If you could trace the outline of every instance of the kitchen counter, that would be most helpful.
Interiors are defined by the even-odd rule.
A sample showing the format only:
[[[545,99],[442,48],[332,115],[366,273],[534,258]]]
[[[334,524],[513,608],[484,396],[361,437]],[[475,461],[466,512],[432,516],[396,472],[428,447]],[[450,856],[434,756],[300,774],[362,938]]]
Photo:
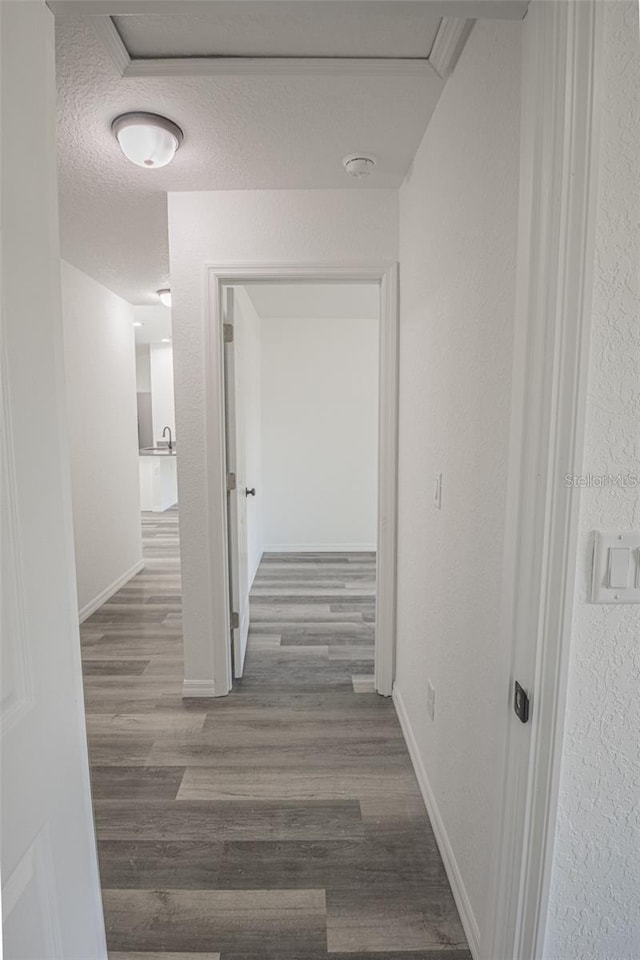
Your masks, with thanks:
[[[177,452],[175,448],[170,451],[168,449],[152,448],[144,448],[139,451],[139,456],[150,457],[158,456],[163,457],[171,456],[175,457]]]

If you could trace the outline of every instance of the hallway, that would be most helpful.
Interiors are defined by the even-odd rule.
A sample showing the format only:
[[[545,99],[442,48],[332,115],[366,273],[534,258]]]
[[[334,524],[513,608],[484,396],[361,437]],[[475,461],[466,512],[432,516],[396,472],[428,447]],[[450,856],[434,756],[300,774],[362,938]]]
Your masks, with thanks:
[[[372,554],[266,555],[252,590],[252,625],[244,677],[229,696],[215,701],[182,701],[181,617],[177,511],[142,516],[146,568],[81,626],[86,709],[101,876],[110,958],[209,960],[349,958],[353,960],[470,960],[464,935],[391,701],[370,693],[373,658],[375,560]]]

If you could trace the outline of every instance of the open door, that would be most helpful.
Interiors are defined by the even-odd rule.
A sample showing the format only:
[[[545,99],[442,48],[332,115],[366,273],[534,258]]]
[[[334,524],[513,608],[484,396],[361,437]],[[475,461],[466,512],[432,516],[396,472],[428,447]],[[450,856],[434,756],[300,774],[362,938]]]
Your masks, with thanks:
[[[235,352],[237,348],[236,328],[233,287],[225,289],[224,322],[225,433],[225,445],[227,472],[227,510],[231,620],[231,642],[233,678],[242,678],[249,628],[249,587],[247,513],[247,500],[244,431],[245,422],[243,398],[236,374]]]

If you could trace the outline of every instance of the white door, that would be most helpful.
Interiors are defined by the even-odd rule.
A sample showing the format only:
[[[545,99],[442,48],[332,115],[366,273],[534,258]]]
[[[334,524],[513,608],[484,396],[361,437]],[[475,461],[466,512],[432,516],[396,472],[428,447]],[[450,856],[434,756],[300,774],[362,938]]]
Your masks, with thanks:
[[[84,715],[70,495],[69,461],[64,428],[64,390],[56,214],[54,19],[44,3],[0,3],[2,94],[2,326],[0,332],[0,595],[1,667],[0,744],[2,768],[1,855],[4,960],[104,960],[106,951],[91,803]]]
[[[233,288],[227,288],[225,294],[224,338],[225,342],[225,427],[227,478],[227,508],[229,559],[229,572],[232,627],[231,631],[233,674],[234,678],[242,678],[249,628],[249,588],[247,510],[247,493],[243,391],[237,375],[239,366],[236,362],[236,353],[238,341]]]

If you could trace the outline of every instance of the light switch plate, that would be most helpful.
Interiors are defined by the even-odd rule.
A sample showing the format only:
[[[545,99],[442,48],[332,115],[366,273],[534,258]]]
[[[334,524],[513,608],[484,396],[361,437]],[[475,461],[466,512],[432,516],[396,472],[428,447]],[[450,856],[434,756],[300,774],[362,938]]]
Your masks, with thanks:
[[[591,602],[596,603],[640,603],[640,532],[636,531],[622,533],[618,532],[609,533],[597,531],[595,535]],[[612,572],[619,576],[619,564],[612,562],[620,558],[622,554],[611,554],[610,550],[629,550],[628,587],[614,587],[610,586]]]

